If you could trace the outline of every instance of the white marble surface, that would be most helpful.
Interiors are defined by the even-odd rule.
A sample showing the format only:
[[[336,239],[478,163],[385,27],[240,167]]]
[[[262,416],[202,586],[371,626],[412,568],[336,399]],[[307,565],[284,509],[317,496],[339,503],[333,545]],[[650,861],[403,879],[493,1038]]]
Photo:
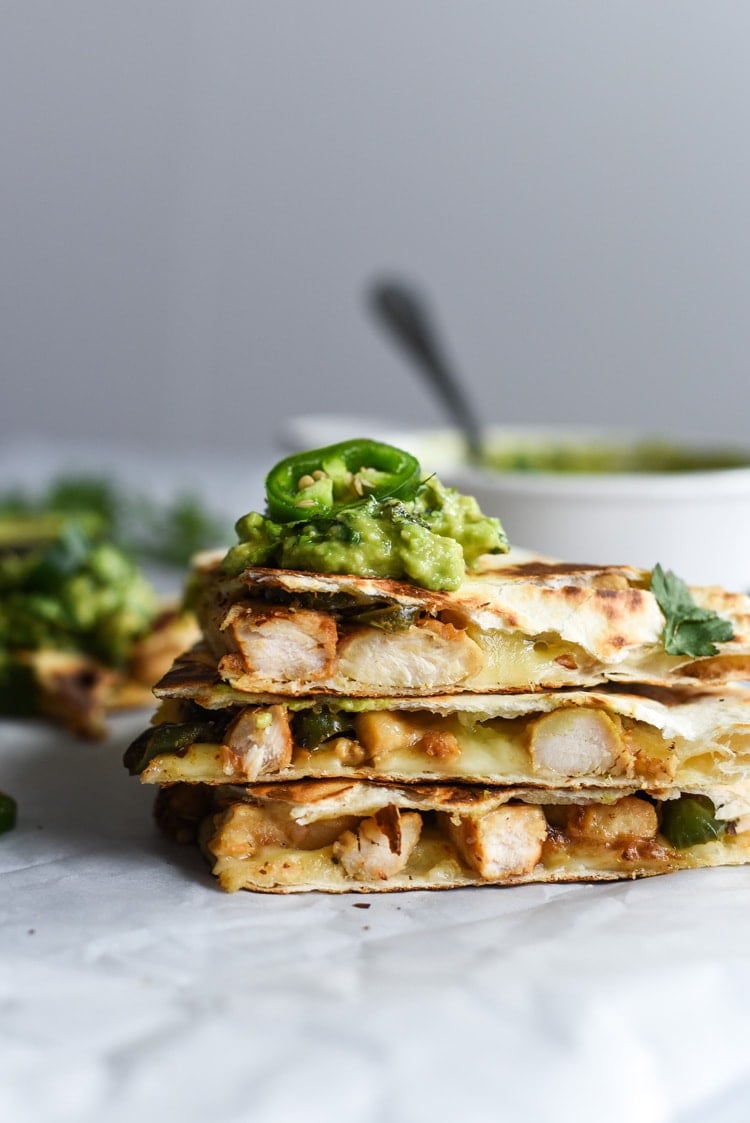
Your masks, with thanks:
[[[460,1119],[468,1123],[552,1119],[559,1123],[745,1123],[750,1116],[750,869],[698,871],[614,886],[539,886],[361,897],[225,895],[217,888],[199,854],[161,839],[151,821],[152,792],[127,775],[120,762],[125,745],[148,721],[145,712],[117,717],[105,744],[80,743],[36,721],[0,723],[0,785],[19,800],[19,825],[0,839],[0,1081],[3,1118],[18,1123],[129,1123],[139,1119],[164,1123],[382,1122]]]

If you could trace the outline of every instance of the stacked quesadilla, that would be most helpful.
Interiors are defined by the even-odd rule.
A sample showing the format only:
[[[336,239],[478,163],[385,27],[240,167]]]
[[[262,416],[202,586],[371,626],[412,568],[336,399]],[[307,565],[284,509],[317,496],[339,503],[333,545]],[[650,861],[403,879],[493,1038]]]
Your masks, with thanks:
[[[127,749],[126,764],[145,783],[157,785],[156,819],[176,839],[199,842],[224,889],[366,891],[640,877],[696,866],[740,864],[750,861],[750,697],[741,683],[750,676],[750,598],[714,588],[688,590],[672,575],[629,568],[579,566],[493,553],[476,558],[456,588],[428,588],[399,576],[314,571],[275,564],[238,564],[236,550],[225,557],[197,559],[193,595],[202,641],[179,658],[155,689],[161,703],[153,724]]]

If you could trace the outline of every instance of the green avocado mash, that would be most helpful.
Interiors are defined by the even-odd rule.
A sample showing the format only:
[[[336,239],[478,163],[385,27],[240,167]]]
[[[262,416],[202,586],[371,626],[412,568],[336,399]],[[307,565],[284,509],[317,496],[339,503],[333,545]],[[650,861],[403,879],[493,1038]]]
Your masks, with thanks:
[[[284,522],[252,511],[235,524],[240,543],[228,551],[223,563],[224,573],[235,575],[248,566],[272,566],[310,571],[405,579],[431,590],[455,590],[461,583],[466,572],[482,554],[508,552],[507,540],[498,520],[483,515],[475,499],[443,486],[434,476],[421,481],[417,471],[412,482],[408,454],[364,440],[333,446],[335,456],[326,448],[283,461],[284,473],[274,468],[267,478],[274,483],[274,509],[293,516]],[[327,494],[320,514],[311,515],[326,484],[326,464],[336,463],[335,502]],[[393,454],[394,469],[390,488],[384,450]],[[278,493],[280,476],[287,490],[282,502]],[[339,463],[347,463],[347,481],[343,483]],[[297,518],[310,507],[310,518]]]

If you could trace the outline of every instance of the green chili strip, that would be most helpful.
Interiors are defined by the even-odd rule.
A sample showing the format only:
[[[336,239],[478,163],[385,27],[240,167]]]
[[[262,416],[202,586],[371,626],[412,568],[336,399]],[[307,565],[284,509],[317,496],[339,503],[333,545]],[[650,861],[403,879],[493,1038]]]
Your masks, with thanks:
[[[4,792],[0,792],[0,833],[4,833],[12,829],[16,824],[17,806],[15,800],[10,796]]]
[[[354,439],[329,446],[296,454],[281,461],[268,474],[265,485],[268,515],[279,522],[290,522],[332,517],[342,510],[359,504],[371,497],[378,501],[394,498],[408,499],[413,497],[420,482],[420,468],[418,460],[408,453],[392,446],[367,439]]]
[[[662,815],[661,832],[670,844],[679,849],[705,843],[721,837],[726,829],[726,823],[716,819],[714,803],[706,796],[684,794],[675,800],[666,800],[662,805]]]

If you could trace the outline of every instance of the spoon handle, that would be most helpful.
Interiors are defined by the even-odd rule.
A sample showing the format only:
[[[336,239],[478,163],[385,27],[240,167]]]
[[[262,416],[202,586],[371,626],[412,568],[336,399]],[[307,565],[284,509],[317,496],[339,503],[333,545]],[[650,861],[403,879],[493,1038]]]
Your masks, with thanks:
[[[370,303],[376,314],[427,379],[433,389],[437,391],[452,422],[457,423],[465,437],[469,454],[472,459],[479,459],[481,452],[480,425],[459,379],[454,372],[442,346],[424,300],[413,288],[400,281],[387,280],[375,283],[370,290]]]

